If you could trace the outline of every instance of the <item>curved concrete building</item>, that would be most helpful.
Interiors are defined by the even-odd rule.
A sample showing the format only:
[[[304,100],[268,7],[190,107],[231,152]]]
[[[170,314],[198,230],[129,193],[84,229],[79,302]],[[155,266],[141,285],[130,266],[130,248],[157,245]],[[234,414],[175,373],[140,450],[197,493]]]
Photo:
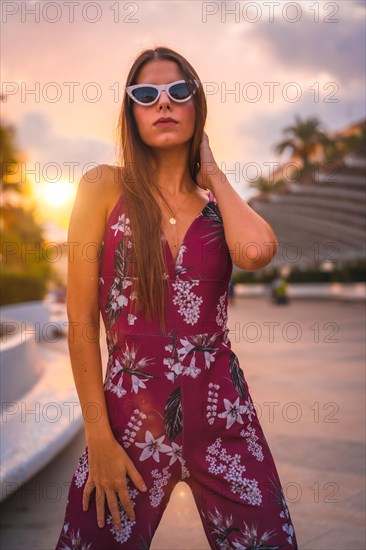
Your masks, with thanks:
[[[249,202],[250,206],[271,225],[279,242],[279,249],[271,264],[271,268],[290,263],[294,267],[313,267],[317,264],[328,261],[339,265],[345,261],[364,260],[366,256],[365,208],[366,204],[366,145],[354,152],[346,155],[336,161],[323,165],[319,163],[319,168],[296,182],[288,182],[282,189],[252,198]]]

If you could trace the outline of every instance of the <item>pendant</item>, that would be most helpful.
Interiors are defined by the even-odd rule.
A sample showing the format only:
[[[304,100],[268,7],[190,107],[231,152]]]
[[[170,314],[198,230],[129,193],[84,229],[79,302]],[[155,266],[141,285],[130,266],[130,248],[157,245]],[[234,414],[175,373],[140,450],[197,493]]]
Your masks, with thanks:
[[[175,223],[176,225],[176,219],[173,217],[172,216],[169,220],[170,224],[174,225]]]

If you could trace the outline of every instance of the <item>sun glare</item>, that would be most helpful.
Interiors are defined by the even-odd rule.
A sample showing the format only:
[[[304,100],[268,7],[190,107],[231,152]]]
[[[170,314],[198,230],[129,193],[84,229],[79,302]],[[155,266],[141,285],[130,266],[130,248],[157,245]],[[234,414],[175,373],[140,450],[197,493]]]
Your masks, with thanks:
[[[73,188],[70,182],[66,180],[62,180],[57,182],[50,182],[45,185],[44,192],[44,200],[48,205],[56,207],[63,205],[69,201],[73,195]]]

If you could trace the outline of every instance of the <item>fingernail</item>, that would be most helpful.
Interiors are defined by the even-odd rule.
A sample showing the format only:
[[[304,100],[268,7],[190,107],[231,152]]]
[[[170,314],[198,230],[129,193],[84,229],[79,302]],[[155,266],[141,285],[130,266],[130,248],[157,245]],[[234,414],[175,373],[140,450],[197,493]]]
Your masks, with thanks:
[[[98,525],[99,527],[103,527],[103,522],[102,521],[98,521]]]
[[[144,483],[141,485],[141,489],[144,491],[148,490],[147,489],[147,487]]]

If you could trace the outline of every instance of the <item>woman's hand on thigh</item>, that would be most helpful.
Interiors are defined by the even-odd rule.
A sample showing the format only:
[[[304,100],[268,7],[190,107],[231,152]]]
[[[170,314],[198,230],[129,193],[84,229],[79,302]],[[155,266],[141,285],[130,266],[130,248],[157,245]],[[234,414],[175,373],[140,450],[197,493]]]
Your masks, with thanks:
[[[117,495],[127,515],[132,522],[136,519],[127,486],[127,475],[138,489],[143,491],[147,490],[142,477],[128,455],[118,442],[115,440],[110,442],[101,444],[95,443],[88,445],[88,457],[89,469],[88,478],[85,485],[83,493],[82,505],[84,512],[88,510],[91,493],[96,489],[96,504],[97,520],[99,527],[103,527],[105,519],[105,498],[107,498],[108,507],[112,516],[115,526],[120,528],[121,520],[118,506]]]

